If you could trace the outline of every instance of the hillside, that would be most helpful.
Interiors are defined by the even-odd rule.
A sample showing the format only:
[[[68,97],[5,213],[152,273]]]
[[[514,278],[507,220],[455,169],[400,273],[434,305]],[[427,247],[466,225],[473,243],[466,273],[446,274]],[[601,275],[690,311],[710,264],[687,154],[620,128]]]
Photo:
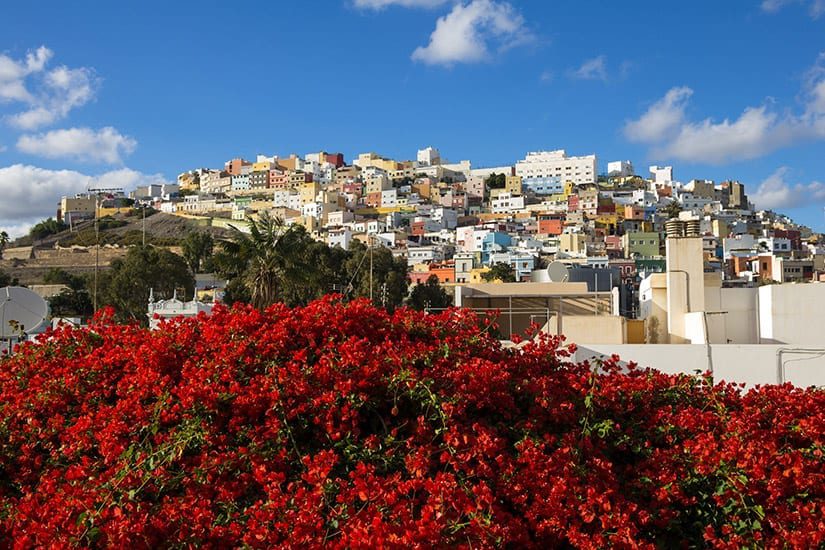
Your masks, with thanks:
[[[94,222],[88,221],[76,225],[71,229],[41,239],[35,240],[28,236],[15,240],[6,250],[0,263],[0,269],[27,285],[40,283],[44,274],[53,268],[60,268],[74,274],[80,275],[92,273],[97,259],[101,269],[107,269],[113,259],[126,255],[129,246],[139,244],[143,241],[144,221],[133,216],[118,215],[101,219],[100,240],[101,247],[99,255],[95,254],[95,240]],[[197,221],[159,212],[146,218],[145,223],[146,242],[176,250],[183,238],[192,231],[207,231],[217,240],[228,238],[231,233],[225,229],[202,226]]]

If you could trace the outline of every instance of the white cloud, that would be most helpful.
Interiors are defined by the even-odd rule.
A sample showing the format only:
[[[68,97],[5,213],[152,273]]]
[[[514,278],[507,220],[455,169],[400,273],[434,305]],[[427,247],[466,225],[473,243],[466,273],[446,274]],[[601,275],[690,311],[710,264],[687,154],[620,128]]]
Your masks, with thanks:
[[[602,55],[585,61],[578,69],[571,71],[571,76],[576,79],[589,80],[598,80],[607,81],[607,75],[606,56]]]
[[[100,162],[112,164],[120,164],[123,155],[132,154],[137,144],[135,140],[118,132],[115,128],[105,127],[99,130],[95,130],[88,128],[75,128],[55,130],[42,134],[21,136],[17,143],[17,149],[22,152],[49,158],[70,158],[86,162]]]
[[[8,123],[24,130],[32,130],[52,123],[66,117],[71,110],[83,105],[94,98],[99,82],[91,69],[60,66],[48,70],[46,66],[54,53],[47,48],[43,46],[27,54],[24,60],[17,61],[5,55],[0,55],[0,102],[24,104],[24,110],[7,116]]]
[[[655,142],[665,139],[673,134],[683,122],[685,118],[685,110],[687,102],[693,93],[693,90],[687,87],[677,87],[668,91],[663,98],[655,103],[637,120],[628,122],[623,129],[627,138],[634,142],[649,143]]]
[[[7,147],[5,145],[1,144],[0,145],[0,153],[7,151]]]
[[[555,74],[550,70],[546,70],[541,73],[540,77],[539,77],[541,82],[548,83],[553,81],[555,77]]]
[[[733,119],[728,118],[718,121],[709,118],[699,121],[689,121],[685,114],[687,103],[693,92],[690,88],[684,87],[673,88],[661,99],[649,107],[641,117],[627,122],[624,127],[624,134],[631,141],[647,144],[651,147],[651,156],[661,160],[673,159],[714,164],[720,164],[757,158],[801,141],[815,139],[825,139],[825,55],[820,55],[816,65],[807,73],[804,88],[804,110],[798,115],[786,112],[778,113],[766,105],[745,108],[739,116]]]
[[[659,147],[657,155],[689,161],[700,161],[712,164],[724,164],[732,161],[753,159],[787,146],[801,137],[804,129],[796,119],[782,119],[775,113],[769,112],[765,106],[748,108],[735,120],[726,119],[717,123],[708,118],[701,122],[684,124],[677,135],[669,142]]]
[[[431,65],[443,65],[450,66],[456,63],[467,63],[488,61],[492,58],[491,47],[498,51],[502,51],[532,40],[532,35],[525,26],[524,18],[509,3],[490,0],[472,0],[469,4],[457,3],[448,15],[438,18],[428,46],[417,48],[412,55],[412,60]]]
[[[367,9],[380,10],[395,5],[408,8],[434,8],[445,4],[452,0],[354,0],[354,7],[361,9]]]
[[[816,19],[825,13],[825,0],[763,0],[761,4],[762,10],[769,13],[773,13],[777,12],[786,6],[792,4],[801,4],[806,5],[811,16]]]
[[[820,118],[825,120],[825,52],[819,54],[816,62],[812,68],[806,72],[804,89],[807,108],[806,115],[815,119]]]
[[[792,184],[787,181],[787,177],[790,171],[788,167],[781,167],[761,183],[754,194],[750,195],[750,199],[759,209],[775,209],[792,208],[807,205],[816,202],[825,202],[825,184],[815,181],[806,184],[802,183]]]
[[[16,61],[6,55],[0,54],[0,102],[15,101],[30,102],[33,98],[25,85],[25,78],[31,74],[41,72],[53,54],[48,48],[42,46],[33,52],[28,52],[24,60]]]
[[[128,191],[139,185],[145,185],[153,183],[168,183],[161,174],[149,175],[127,168],[111,171],[95,176],[68,170],[51,170],[28,165],[16,164],[0,168],[0,204],[0,230],[6,230],[12,235],[11,228],[17,231],[21,227],[49,216],[55,217],[60,196],[82,192],[91,187],[122,187]]]

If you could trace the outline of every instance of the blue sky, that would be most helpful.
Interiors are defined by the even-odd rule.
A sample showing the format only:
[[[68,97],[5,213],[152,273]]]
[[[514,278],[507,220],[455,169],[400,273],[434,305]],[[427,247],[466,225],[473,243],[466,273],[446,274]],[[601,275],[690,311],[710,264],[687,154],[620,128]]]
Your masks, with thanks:
[[[349,158],[367,150],[400,159],[414,158],[416,149],[433,144],[450,160],[470,159],[475,166],[511,164],[531,150],[565,148],[569,154],[598,154],[602,171],[609,160],[631,159],[641,174],[649,164],[673,164],[677,178],[740,179],[763,207],[773,207],[822,232],[825,225],[825,0],[758,0],[671,2],[440,0],[288,0],[278,1],[13,2],[3,6],[4,31],[0,37],[0,227],[19,234],[32,222],[53,213],[60,194],[82,191],[90,181],[132,186],[149,181],[171,180],[182,170],[204,166],[217,167],[233,156],[341,151]]]

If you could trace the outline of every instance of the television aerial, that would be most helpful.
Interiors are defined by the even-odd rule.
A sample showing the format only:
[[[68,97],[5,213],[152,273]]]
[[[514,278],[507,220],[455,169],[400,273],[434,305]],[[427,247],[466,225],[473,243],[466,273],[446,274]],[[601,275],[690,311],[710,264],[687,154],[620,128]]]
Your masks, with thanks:
[[[557,261],[552,261],[547,268],[547,273],[551,282],[558,283],[568,282],[569,277],[569,272],[567,267],[564,263]]]
[[[0,340],[25,340],[28,335],[41,333],[49,313],[48,304],[42,297],[30,290],[22,287],[5,287],[0,289]]]

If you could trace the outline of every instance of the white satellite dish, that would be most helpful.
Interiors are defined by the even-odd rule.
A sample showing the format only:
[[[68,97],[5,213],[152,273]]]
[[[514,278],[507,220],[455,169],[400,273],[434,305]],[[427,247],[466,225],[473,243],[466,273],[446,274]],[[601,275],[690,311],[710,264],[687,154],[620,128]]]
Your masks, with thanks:
[[[40,296],[27,288],[19,287],[0,288],[0,339],[21,339],[27,335],[40,333],[44,329],[49,312],[47,302]]]
[[[568,267],[563,263],[558,261],[553,261],[548,265],[547,270],[548,276],[551,282],[560,283],[567,282],[569,275]]]

